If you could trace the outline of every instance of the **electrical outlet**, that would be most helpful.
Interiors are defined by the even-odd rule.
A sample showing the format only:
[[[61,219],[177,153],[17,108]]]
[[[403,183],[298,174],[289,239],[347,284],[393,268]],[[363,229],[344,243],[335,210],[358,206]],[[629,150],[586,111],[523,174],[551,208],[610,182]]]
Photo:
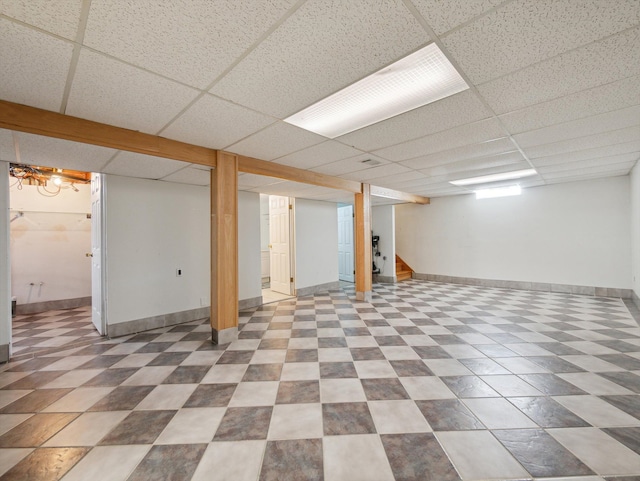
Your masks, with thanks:
[[[176,277],[181,277],[183,273],[182,269],[181,268],[177,268],[176,271]]]
[[[385,256],[383,256],[383,260],[386,261],[387,257]]]

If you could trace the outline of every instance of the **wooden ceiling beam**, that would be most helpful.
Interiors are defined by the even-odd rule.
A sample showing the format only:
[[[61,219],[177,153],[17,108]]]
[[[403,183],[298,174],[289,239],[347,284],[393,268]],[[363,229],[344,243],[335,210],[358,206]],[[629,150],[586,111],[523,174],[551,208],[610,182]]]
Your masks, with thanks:
[[[407,193],[395,190],[377,186],[371,185],[370,190],[370,195],[404,201],[406,202],[420,204],[430,204],[430,198],[414,194]]]

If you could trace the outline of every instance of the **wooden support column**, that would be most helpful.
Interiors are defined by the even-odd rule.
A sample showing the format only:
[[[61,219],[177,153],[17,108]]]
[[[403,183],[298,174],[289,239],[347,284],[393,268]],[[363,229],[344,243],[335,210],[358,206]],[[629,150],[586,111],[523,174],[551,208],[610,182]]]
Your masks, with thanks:
[[[211,311],[212,343],[217,344],[226,344],[237,339],[238,335],[238,226],[237,222],[238,202],[238,159],[236,155],[222,152],[218,152],[216,166],[211,172]]]
[[[355,245],[356,267],[356,299],[363,301],[370,301],[372,297],[372,259],[371,228],[371,209],[370,184],[362,183],[361,193],[355,193]]]

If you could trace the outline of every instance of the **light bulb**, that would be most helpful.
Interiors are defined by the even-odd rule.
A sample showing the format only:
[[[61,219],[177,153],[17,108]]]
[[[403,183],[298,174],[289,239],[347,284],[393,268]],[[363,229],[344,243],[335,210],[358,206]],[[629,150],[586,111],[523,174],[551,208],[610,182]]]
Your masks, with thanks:
[[[62,182],[62,179],[58,176],[52,176],[51,178],[55,186],[61,186]]]

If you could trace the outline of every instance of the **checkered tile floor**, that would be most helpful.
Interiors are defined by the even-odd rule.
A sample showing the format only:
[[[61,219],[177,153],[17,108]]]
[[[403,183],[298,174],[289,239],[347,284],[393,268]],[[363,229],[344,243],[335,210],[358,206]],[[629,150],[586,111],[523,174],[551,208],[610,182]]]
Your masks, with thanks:
[[[13,318],[12,327],[13,339],[13,359],[24,359],[81,345],[91,344],[101,338],[91,322],[91,307],[81,307],[73,309],[50,311],[34,315],[20,315]]]
[[[396,286],[375,285],[372,303],[356,302],[352,287],[314,296],[284,301],[241,314],[240,340],[224,347],[212,346],[207,322],[195,322],[75,348],[5,365],[0,373],[0,472],[3,480],[266,480],[522,480],[559,478],[576,481],[640,481],[640,329],[634,315],[621,300],[408,281]]]

